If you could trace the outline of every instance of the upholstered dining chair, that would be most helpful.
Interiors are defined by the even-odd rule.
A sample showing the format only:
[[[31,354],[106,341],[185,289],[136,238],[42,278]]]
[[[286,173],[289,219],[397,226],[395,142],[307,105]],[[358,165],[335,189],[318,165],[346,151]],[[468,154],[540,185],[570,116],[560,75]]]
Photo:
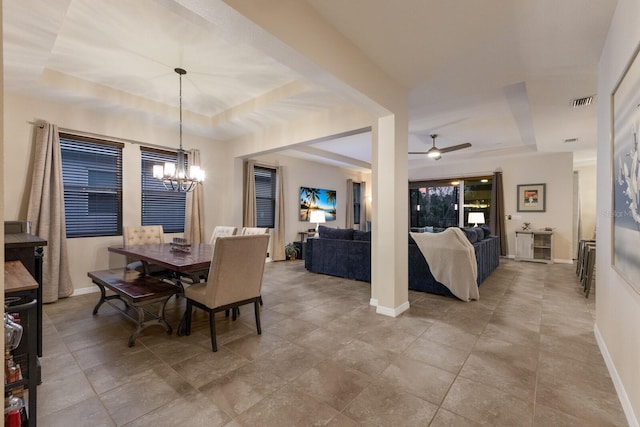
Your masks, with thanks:
[[[265,234],[255,235],[221,237],[216,240],[211,264],[207,281],[195,284],[185,289],[186,304],[185,323],[185,334],[190,336],[192,311],[194,306],[208,312],[211,338],[212,351],[217,352],[215,321],[215,313],[222,311],[235,310],[242,305],[253,303],[256,323],[257,333],[261,334],[259,301],[260,297],[269,236]]]
[[[215,226],[214,230],[211,237],[209,244],[213,245],[215,244],[215,240],[219,237],[226,237],[236,235],[237,231],[237,227],[227,226]]]
[[[268,228],[256,227],[243,227],[241,231],[240,235],[248,235],[265,234],[269,234],[269,230]]]
[[[215,226],[215,227],[210,239],[209,244],[215,246],[215,242],[217,238],[222,237],[234,236],[237,232],[237,227],[227,226]],[[193,283],[197,283],[203,280],[207,280],[208,270],[189,273],[187,276],[191,281]]]
[[[162,225],[153,225],[149,226],[127,226],[123,227],[123,242],[124,246],[154,244],[160,244],[164,243],[164,234]],[[155,264],[147,264],[148,268],[148,272],[144,270],[144,262],[128,260],[127,268],[136,270],[144,274],[155,275],[168,275],[172,272],[164,268]]]
[[[258,235],[265,234],[269,235],[269,230],[268,228],[258,227],[243,227],[240,233],[240,235]],[[234,321],[236,315],[239,314],[239,309],[238,309],[234,311]],[[260,305],[263,305],[263,300],[261,296],[259,300]]]

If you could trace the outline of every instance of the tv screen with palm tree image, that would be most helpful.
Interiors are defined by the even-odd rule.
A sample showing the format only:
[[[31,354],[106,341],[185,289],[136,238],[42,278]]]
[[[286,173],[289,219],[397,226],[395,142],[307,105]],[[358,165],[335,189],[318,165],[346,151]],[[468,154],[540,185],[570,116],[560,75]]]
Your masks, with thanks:
[[[336,219],[336,190],[330,190],[306,187],[300,187],[300,207],[299,220],[309,222],[311,218],[311,212],[316,211],[323,211],[324,213],[325,221],[332,221]]]

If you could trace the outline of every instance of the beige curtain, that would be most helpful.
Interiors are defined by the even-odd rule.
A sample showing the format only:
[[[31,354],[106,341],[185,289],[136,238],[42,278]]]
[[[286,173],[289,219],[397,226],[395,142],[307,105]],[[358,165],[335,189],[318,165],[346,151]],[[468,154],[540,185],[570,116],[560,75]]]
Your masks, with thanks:
[[[273,254],[272,259],[277,261],[286,259],[284,247],[285,247],[285,216],[284,193],[284,182],[283,167],[279,165],[276,169],[276,198],[275,221],[275,226],[273,236],[273,249],[272,247]]]
[[[202,185],[198,185],[193,191],[187,193],[186,198],[185,226],[184,237],[191,243],[199,243],[204,242],[204,221],[203,192]],[[196,149],[192,149],[189,154],[188,159],[189,166],[201,166],[200,161],[200,152]]]
[[[354,210],[353,183],[353,179],[348,179],[346,187],[346,214],[345,227],[348,229],[354,229]]]
[[[506,230],[504,222],[505,212],[503,192],[503,185],[502,172],[495,172],[493,177],[491,198],[492,202],[492,207],[490,211],[490,228],[494,235],[500,236],[501,256],[507,256],[507,241]]]
[[[244,195],[243,218],[243,227],[255,227],[257,222],[256,201],[255,187],[254,166],[255,163],[251,161],[245,161],[245,178]]]
[[[42,277],[42,295],[44,303],[50,303],[71,295],[74,290],[69,271],[69,263],[67,250],[64,199],[64,189],[62,175],[61,150],[57,125],[46,123],[40,123],[36,125],[35,152],[32,182],[28,208],[27,220],[32,222],[32,233],[47,241],[44,251]]]
[[[367,211],[366,206],[367,206],[366,187],[366,182],[360,182],[360,230],[367,231],[366,222],[367,214],[366,216]]]

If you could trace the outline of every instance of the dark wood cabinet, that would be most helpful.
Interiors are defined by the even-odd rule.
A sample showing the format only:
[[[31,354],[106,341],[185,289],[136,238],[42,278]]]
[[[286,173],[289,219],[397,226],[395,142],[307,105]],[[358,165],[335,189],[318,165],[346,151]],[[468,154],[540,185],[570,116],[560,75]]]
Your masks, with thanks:
[[[37,342],[39,335],[37,308],[39,302],[36,298],[37,289],[41,288],[20,260],[14,261],[6,261],[4,265],[5,285],[5,312],[12,315],[22,327],[22,336],[19,344],[13,349],[6,348],[5,370],[8,365],[8,360],[12,359],[15,364],[20,367],[21,377],[12,378],[5,373],[5,393],[17,393],[22,396],[24,388],[29,391],[25,398],[28,427],[36,427],[37,417],[37,386],[40,381],[40,370],[37,352]]]
[[[37,301],[37,352],[38,356],[42,357],[42,273],[43,247],[47,245],[47,241],[37,236],[22,232],[15,233],[5,233],[5,261],[21,261],[27,270],[38,284],[38,288],[33,295]],[[12,296],[29,297],[33,291],[18,291],[13,293],[4,292],[6,296]],[[4,230],[12,230],[10,227]]]

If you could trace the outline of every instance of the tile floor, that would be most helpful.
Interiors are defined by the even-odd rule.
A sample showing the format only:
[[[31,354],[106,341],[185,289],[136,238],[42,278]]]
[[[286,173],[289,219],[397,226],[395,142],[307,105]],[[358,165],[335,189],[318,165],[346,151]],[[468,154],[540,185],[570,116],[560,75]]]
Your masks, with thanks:
[[[342,426],[363,425],[396,426],[623,426],[627,424],[593,334],[595,292],[588,300],[584,299],[571,265],[547,265],[505,260],[480,289],[481,301],[468,303],[424,293],[410,292],[411,309],[396,319],[378,315],[369,304],[369,284],[305,272],[302,261],[269,263],[265,272],[262,315],[263,335],[257,336],[251,307],[247,306],[236,323],[218,314],[219,352],[211,353],[206,314],[196,310],[193,333],[188,337],[169,336],[159,327],[146,329],[131,349],[126,344],[133,325],[108,306],[91,316],[98,294],[73,297],[45,306],[44,333],[43,382],[39,387],[38,423],[42,426],[257,426],[318,425]],[[168,307],[168,320],[175,326],[182,312],[184,301],[171,301]]]

